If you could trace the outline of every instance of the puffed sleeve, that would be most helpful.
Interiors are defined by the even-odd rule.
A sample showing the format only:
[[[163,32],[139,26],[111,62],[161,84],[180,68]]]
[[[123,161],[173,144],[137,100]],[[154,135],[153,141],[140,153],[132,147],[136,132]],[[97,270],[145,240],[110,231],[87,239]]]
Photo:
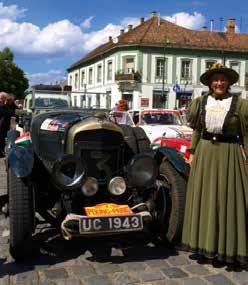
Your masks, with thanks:
[[[200,119],[201,115],[201,97],[197,97],[199,98],[194,99],[189,106],[190,128],[191,127],[193,130],[193,134],[191,140],[191,151],[193,154],[195,150],[200,138],[201,126],[201,121],[200,123],[201,117]]]
[[[201,101],[201,97],[199,97],[195,99],[190,103],[188,111],[189,111],[190,125],[191,128],[194,129],[194,130],[199,128],[200,116]]]
[[[244,142],[244,146],[247,157],[248,157],[248,100],[246,99],[241,99],[239,111],[239,115],[241,124],[241,129],[243,137]]]

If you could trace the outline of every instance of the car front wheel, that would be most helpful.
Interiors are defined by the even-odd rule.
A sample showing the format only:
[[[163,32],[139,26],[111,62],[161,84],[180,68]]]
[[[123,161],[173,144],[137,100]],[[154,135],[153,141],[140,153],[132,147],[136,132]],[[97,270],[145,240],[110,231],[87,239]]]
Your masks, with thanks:
[[[167,161],[163,161],[160,166],[158,182],[160,185],[160,187],[156,201],[157,215],[158,234],[160,239],[168,243],[175,243],[181,240],[182,229],[183,225],[186,190],[186,181],[171,164]]]
[[[34,228],[34,221],[35,217],[34,212],[34,206],[32,188],[28,184],[27,179],[22,178],[18,178],[13,171],[9,167],[8,174],[8,181],[9,203],[9,213],[10,235],[10,239],[9,243],[10,249],[10,253],[14,259],[19,260],[27,258],[33,252],[31,239]]]

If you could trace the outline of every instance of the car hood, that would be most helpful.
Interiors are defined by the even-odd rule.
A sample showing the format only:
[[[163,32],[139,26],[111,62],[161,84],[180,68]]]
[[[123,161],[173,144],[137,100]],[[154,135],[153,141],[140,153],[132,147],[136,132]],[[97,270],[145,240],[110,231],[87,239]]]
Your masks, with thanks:
[[[193,130],[190,128],[186,126],[182,125],[183,126],[177,125],[142,125],[139,127],[143,128],[147,135],[150,141],[152,142],[159,137],[161,137],[163,136],[167,138],[176,138],[180,136],[180,134],[181,134],[187,137],[192,135]]]

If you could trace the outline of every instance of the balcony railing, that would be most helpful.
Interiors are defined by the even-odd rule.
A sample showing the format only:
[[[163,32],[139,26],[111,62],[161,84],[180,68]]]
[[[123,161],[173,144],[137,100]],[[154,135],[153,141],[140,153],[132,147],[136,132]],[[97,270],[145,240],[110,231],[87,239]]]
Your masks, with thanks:
[[[121,82],[122,81],[127,81],[134,82],[132,81],[140,82],[141,80],[141,76],[139,72],[137,71],[129,73],[128,73],[124,71],[118,71],[117,73],[116,71],[115,77],[115,81]]]

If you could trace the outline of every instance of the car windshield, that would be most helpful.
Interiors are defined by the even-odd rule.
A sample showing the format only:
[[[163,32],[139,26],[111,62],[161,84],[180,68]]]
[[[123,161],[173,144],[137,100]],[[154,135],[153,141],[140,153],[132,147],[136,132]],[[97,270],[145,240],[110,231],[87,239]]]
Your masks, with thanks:
[[[68,101],[64,99],[58,98],[36,98],[35,101],[35,107],[38,108],[44,108],[48,107],[59,108],[64,108],[69,107]]]
[[[110,113],[110,120],[118,124],[126,124],[132,126],[134,126],[134,123],[129,113],[125,112],[117,112],[115,111]]]
[[[151,124],[168,125],[180,125],[182,124],[180,120],[179,116],[173,113],[145,113],[141,116],[143,123],[147,124]]]

